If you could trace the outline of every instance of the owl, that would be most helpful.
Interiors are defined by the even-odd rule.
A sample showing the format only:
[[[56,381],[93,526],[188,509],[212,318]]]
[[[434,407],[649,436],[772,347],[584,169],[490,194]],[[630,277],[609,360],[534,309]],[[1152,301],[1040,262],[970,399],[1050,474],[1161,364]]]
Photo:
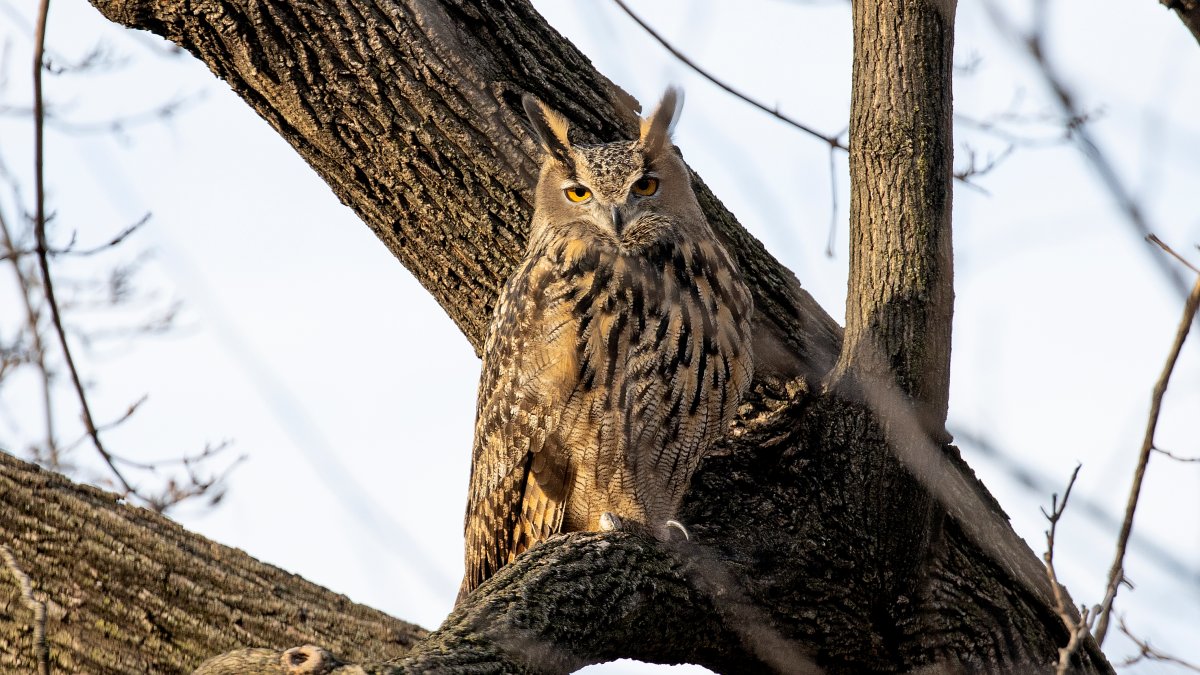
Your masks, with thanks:
[[[682,98],[669,88],[657,108],[641,124],[639,139],[596,145],[572,145],[565,118],[528,95],[523,105],[544,153],[526,255],[500,294],[484,348],[465,529],[465,574],[459,600],[524,550],[557,532],[635,529],[666,539],[694,471],[712,444],[724,434],[752,377],[751,331],[752,299],[738,267],[712,233],[692,189],[688,170],[669,138]]]

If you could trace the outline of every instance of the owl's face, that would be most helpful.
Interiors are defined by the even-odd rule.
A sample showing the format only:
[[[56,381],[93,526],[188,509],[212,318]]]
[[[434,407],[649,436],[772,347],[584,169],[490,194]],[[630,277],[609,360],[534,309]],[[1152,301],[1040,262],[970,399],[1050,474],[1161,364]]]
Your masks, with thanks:
[[[643,121],[641,137],[635,141],[622,141],[598,145],[571,145],[567,139],[565,120],[539,102],[526,101],[526,109],[546,153],[536,192],[532,237],[536,240],[542,235],[564,236],[627,250],[637,250],[669,237],[676,236],[704,221],[690,184],[686,167],[670,142],[669,131],[677,111],[675,90],[668,90],[663,102],[650,117]]]

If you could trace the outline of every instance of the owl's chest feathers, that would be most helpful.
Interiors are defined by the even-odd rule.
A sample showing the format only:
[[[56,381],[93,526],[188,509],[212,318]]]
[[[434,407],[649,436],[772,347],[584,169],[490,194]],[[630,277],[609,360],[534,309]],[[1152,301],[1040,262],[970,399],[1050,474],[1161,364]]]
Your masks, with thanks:
[[[537,364],[527,391],[547,403],[586,402],[592,416],[602,411],[626,418],[642,405],[658,405],[647,397],[658,390],[679,385],[679,373],[690,373],[688,402],[693,411],[703,389],[729,381],[729,359],[737,359],[748,338],[749,296],[723,250],[712,242],[657,243],[635,252],[593,245],[574,239],[551,243],[523,269],[528,300],[523,308],[534,339],[524,345],[527,353],[518,357]]]

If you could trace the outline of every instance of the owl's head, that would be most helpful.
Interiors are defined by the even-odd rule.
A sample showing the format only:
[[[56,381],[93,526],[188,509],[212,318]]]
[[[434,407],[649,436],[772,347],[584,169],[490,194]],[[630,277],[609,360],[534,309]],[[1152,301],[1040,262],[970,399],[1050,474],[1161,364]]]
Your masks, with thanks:
[[[532,239],[539,240],[543,234],[587,240],[624,249],[639,249],[697,227],[707,227],[691,186],[687,169],[671,142],[670,134],[683,103],[679,90],[669,87],[655,110],[641,122],[639,139],[595,145],[572,145],[568,137],[568,123],[565,118],[532,96],[525,95],[523,105],[545,154],[536,191]]]

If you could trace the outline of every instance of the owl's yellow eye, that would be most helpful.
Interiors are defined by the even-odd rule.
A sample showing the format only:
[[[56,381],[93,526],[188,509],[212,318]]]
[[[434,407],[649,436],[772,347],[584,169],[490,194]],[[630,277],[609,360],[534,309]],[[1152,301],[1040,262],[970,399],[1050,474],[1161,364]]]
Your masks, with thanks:
[[[574,186],[564,190],[567,198],[572,202],[581,203],[591,199],[592,193],[588,188],[581,186]]]
[[[659,186],[659,182],[657,178],[650,176],[644,176],[633,184],[632,191],[636,194],[642,196],[650,196],[656,193]]]

